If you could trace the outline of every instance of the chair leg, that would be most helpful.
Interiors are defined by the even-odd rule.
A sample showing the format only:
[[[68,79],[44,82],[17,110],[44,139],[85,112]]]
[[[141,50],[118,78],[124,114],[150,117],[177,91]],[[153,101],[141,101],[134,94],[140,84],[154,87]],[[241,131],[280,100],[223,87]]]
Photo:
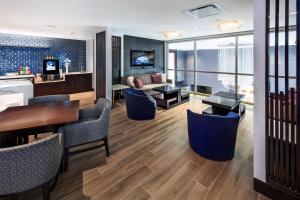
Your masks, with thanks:
[[[106,152],[106,156],[109,157],[110,155],[110,153],[108,141],[108,137],[106,136],[104,139],[105,148]]]
[[[65,148],[64,151],[63,159],[64,159],[63,165],[64,167],[64,171],[67,171],[68,167],[68,159],[69,153],[68,148]]]
[[[50,200],[50,183],[49,182],[47,183],[42,186],[43,200]]]

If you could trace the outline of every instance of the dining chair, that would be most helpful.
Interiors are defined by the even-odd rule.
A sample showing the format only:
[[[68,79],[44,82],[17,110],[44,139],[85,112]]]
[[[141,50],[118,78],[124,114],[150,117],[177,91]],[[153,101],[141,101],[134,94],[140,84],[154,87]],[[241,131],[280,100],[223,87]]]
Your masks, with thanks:
[[[51,184],[52,182],[56,183],[60,166],[62,160],[63,144],[63,139],[62,134],[54,134],[38,141],[23,145],[0,149],[0,199],[3,197],[14,196],[18,197],[20,193],[36,188],[42,187],[43,199],[48,200],[50,199]]]
[[[108,132],[110,116],[111,108],[112,105],[110,101],[106,99],[100,98],[97,102],[94,108],[86,109],[81,109],[79,113],[79,122],[68,124],[63,127],[64,143],[64,152],[63,157],[64,161],[63,163],[65,172],[68,167],[68,159],[71,154],[79,153],[98,148],[105,146],[106,154],[108,157],[110,154],[109,150],[108,137]],[[80,146],[91,143],[97,142],[99,141],[103,141],[103,144],[92,146],[92,147],[70,152],[70,149],[74,147]]]
[[[30,98],[28,101],[28,105],[34,105],[41,104],[52,103],[64,101],[68,101],[70,100],[70,96],[68,95],[48,95],[46,96],[42,96]],[[46,129],[48,130],[43,130],[43,132],[54,131],[52,130]],[[38,133],[35,133],[34,136],[36,139]]]

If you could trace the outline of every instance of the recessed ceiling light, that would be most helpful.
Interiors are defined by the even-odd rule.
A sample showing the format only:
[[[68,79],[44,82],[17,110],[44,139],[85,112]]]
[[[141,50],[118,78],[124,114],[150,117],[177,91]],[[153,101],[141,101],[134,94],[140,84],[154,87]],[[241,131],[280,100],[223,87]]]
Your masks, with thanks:
[[[241,25],[240,21],[236,20],[217,20],[217,25],[218,29],[224,32],[231,32],[238,31],[241,26]]]
[[[45,27],[50,28],[56,28],[56,26],[54,25],[45,25]]]
[[[162,33],[164,36],[165,37],[169,39],[174,39],[178,38],[182,36],[182,33],[178,31],[163,31]]]

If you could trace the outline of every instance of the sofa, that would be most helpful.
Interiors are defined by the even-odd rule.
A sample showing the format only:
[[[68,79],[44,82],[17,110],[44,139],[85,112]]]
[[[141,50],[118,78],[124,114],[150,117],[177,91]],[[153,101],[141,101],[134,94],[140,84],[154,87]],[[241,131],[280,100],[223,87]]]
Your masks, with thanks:
[[[124,84],[136,89],[141,90],[151,90],[154,88],[155,88],[167,85],[171,83],[171,80],[167,80],[166,74],[158,73],[155,73],[151,74],[133,75],[132,76],[124,77],[122,79],[122,84]],[[161,74],[161,83],[153,83],[153,81],[151,79],[151,75],[155,75],[153,74]],[[141,87],[143,88],[136,88],[134,83],[134,79],[138,79],[141,80],[143,86]]]

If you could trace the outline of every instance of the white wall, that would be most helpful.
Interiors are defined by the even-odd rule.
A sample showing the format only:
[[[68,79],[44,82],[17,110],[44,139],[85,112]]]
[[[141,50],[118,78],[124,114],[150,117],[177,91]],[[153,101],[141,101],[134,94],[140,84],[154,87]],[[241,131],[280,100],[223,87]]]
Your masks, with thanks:
[[[111,28],[106,28],[106,98],[110,100],[112,99],[112,35]]]
[[[254,112],[254,177],[262,181],[266,181],[265,162],[265,12],[266,8],[265,1],[258,0],[254,0],[254,105],[255,103]]]
[[[90,40],[86,40],[86,71],[89,72],[93,72],[94,70],[94,54],[93,56],[94,52],[94,40],[92,39]]]

